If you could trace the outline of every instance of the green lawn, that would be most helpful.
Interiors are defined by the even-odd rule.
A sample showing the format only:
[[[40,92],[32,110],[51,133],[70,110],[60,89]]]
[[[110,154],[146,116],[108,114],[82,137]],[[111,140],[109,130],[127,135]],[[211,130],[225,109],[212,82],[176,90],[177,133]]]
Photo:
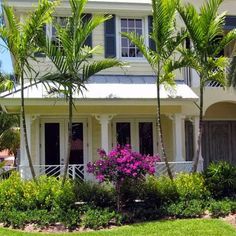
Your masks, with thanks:
[[[71,233],[59,234],[60,236],[67,235],[77,236],[75,235],[84,236],[110,236],[108,235],[117,236],[178,236],[236,236],[236,230],[231,226],[224,222],[220,220],[202,220],[199,219],[195,220],[182,220],[154,222],[145,223],[126,226],[121,227],[110,230],[99,231],[95,232],[83,233]],[[20,236],[24,235],[35,236],[41,236],[46,234],[44,233],[27,233],[5,229],[0,228],[0,236]],[[59,235],[57,234],[48,234],[51,235]]]

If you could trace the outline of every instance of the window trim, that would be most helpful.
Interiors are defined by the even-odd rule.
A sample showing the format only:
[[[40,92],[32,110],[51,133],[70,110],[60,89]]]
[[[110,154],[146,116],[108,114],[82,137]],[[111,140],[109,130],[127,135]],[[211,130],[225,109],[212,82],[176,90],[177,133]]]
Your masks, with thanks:
[[[130,62],[145,62],[146,60],[144,56],[140,57],[122,57],[121,52],[121,20],[122,18],[133,19],[141,19],[142,21],[142,27],[144,38],[145,45],[148,46],[148,16],[134,16],[120,15],[116,15],[116,46],[117,56],[116,56],[118,59]]]

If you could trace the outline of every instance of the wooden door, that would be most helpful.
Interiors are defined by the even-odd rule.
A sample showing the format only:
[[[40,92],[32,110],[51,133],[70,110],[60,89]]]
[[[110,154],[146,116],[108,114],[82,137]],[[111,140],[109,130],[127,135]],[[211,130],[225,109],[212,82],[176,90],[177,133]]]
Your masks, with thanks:
[[[203,127],[202,142],[202,153],[204,160],[204,167],[206,168],[209,164],[210,162],[223,160],[229,162],[233,164],[236,164],[235,157],[236,159],[236,122],[234,121],[204,121]]]

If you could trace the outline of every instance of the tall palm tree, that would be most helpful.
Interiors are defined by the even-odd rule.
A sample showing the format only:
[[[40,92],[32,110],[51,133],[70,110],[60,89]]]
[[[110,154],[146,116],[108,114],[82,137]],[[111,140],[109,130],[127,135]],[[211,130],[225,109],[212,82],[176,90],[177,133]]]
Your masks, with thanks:
[[[137,46],[150,65],[156,77],[157,93],[157,130],[159,137],[161,148],[161,156],[165,162],[168,174],[171,179],[173,179],[172,173],[169,165],[166,153],[163,137],[162,125],[161,118],[161,108],[160,89],[161,85],[165,85],[171,86],[175,84],[173,71],[181,67],[182,66],[178,61],[174,61],[174,55],[177,49],[185,38],[185,34],[176,33],[175,21],[176,17],[176,0],[152,0],[153,16],[153,31],[149,36],[155,45],[155,50],[152,49],[145,46],[144,39],[143,37],[131,32],[132,33],[122,33],[122,35],[126,36],[129,40]]]
[[[225,69],[228,63],[228,58],[219,55],[220,52],[231,42],[236,39],[236,31],[234,30],[226,34],[223,29],[226,13],[218,14],[220,5],[222,4],[223,0],[210,0],[203,3],[199,11],[190,3],[183,5],[179,2],[177,9],[186,27],[192,46],[190,49],[183,49],[181,52],[183,57],[188,62],[188,66],[196,70],[199,76],[200,83],[199,90],[200,88],[199,121],[199,127],[197,145],[198,143],[197,150],[194,157],[192,171],[196,173],[201,150],[203,119],[204,89],[210,82],[214,81],[219,83],[223,88],[226,84]]]
[[[24,86],[25,81],[29,76],[34,71],[29,62],[30,59],[33,59],[33,55],[37,48],[35,42],[36,37],[41,30],[44,24],[49,21],[54,10],[56,4],[55,0],[53,3],[49,0],[39,0],[37,8],[25,17],[24,21],[21,21],[18,16],[15,15],[13,8],[4,3],[2,6],[6,24],[0,27],[0,38],[3,40],[11,54],[14,64],[14,71],[16,79],[20,83],[21,87],[21,115],[23,130],[26,152],[32,177],[35,181],[35,172],[33,167],[32,160],[29,147],[27,131],[26,127],[25,114]]]
[[[86,88],[85,84],[91,76],[105,69],[122,65],[122,63],[114,59],[106,59],[98,61],[94,61],[91,57],[99,47],[97,46],[93,48],[85,45],[86,40],[95,28],[110,18],[111,16],[96,15],[84,22],[84,11],[87,1],[88,0],[70,0],[71,11],[71,15],[68,19],[66,26],[64,28],[60,25],[55,25],[56,31],[59,47],[52,43],[50,39],[45,40],[45,36],[42,34],[38,43],[41,48],[46,54],[46,55],[53,63],[56,69],[55,73],[45,77],[42,80],[43,82],[50,81],[59,85],[59,92],[62,92],[61,87],[62,86],[68,102],[69,113],[68,116],[69,121],[68,130],[68,135],[67,156],[65,160],[65,166],[62,184],[64,184],[67,174],[69,165],[72,136],[73,99],[74,91],[79,93]]]

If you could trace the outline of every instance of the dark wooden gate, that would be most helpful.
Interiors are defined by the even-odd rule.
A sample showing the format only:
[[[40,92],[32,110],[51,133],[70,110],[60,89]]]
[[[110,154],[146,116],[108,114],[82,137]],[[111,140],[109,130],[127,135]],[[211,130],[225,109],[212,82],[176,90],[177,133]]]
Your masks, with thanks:
[[[235,165],[236,165],[236,121],[204,121],[203,129],[202,142],[202,153],[204,160],[204,167],[206,168],[209,164],[210,162],[222,160],[229,162]]]

